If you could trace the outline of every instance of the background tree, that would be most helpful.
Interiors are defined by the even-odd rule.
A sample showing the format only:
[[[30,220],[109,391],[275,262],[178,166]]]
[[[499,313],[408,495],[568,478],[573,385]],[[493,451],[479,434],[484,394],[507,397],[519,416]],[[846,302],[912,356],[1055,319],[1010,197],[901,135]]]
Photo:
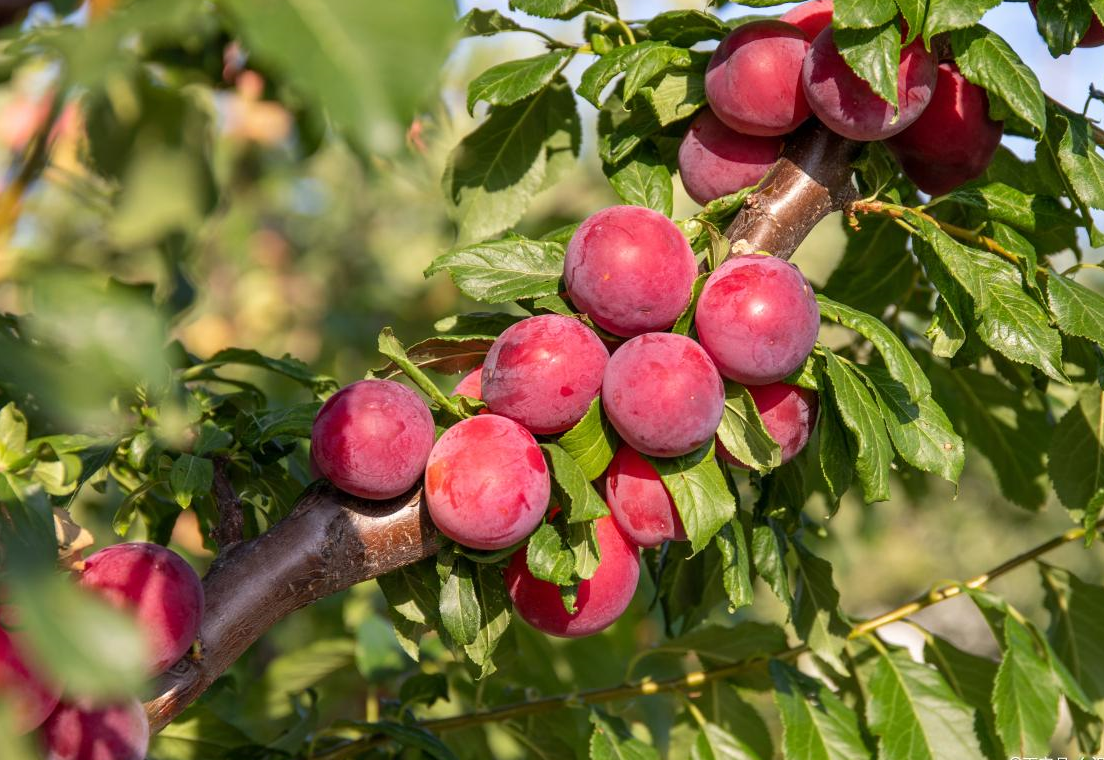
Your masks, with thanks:
[[[713,139],[694,126],[705,153],[690,154],[682,141],[709,101],[724,129],[764,129],[711,89],[710,51],[748,19],[734,3],[718,9],[630,9],[607,0],[513,0],[510,12],[472,8],[459,22],[448,2],[140,2],[20,6],[4,28],[5,134],[12,165],[1,195],[0,498],[6,623],[25,643],[30,661],[73,699],[146,699],[154,758],[410,756],[920,758],[1100,753],[1104,676],[1095,663],[1104,619],[1095,540],[1104,498],[1101,356],[1104,300],[1092,286],[1104,189],[1100,131],[1082,110],[1050,99],[1012,47],[980,21],[990,9],[1030,27],[1027,6],[991,1],[836,3],[831,30],[810,45],[820,66],[869,84],[872,120],[859,127],[841,104],[806,87],[814,120],[766,126],[770,171],[727,188],[691,181]],[[615,202],[647,207],[677,220],[704,273],[732,254],[761,249],[797,262],[818,288],[821,342],[790,381],[820,394],[820,420],[812,440],[787,463],[748,390],[729,384],[718,440],[752,471],[717,464],[706,447],[679,459],[654,460],[690,538],[645,551],[637,597],[615,626],[590,639],[554,641],[514,618],[501,580],[508,553],[465,549],[436,533],[419,490],[382,503],[355,499],[312,477],[306,443],[321,402],[370,366],[375,377],[405,377],[429,399],[441,428],[469,418],[479,406],[441,391],[481,362],[498,335],[526,314],[574,315],[582,298],[562,279],[565,250],[578,222]],[[139,627],[57,573],[112,537],[171,544],[207,572],[200,644],[151,686]],[[564,518],[542,526],[527,568],[569,589],[585,577],[603,503],[590,484],[609,464],[618,440],[597,402],[570,432],[541,437]],[[947,60],[927,89],[976,86],[1008,139],[986,164],[987,137],[939,130],[940,99],[914,115],[896,65],[900,51]],[[1095,0],[1033,3],[1040,36],[1065,72],[1096,42],[1104,11]],[[459,76],[467,96],[431,97],[450,46],[461,36],[534,38],[545,50]],[[894,137],[893,101],[929,127]],[[34,740],[7,731],[5,757],[35,757]],[[672,329],[703,337],[690,306]],[[1014,570],[1019,583],[989,585]]]

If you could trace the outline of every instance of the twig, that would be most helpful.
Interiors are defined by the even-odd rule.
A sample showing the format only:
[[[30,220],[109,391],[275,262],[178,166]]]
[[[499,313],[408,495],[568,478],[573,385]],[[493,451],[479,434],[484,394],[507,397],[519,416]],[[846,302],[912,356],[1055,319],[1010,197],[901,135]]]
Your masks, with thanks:
[[[695,689],[705,684],[737,675],[769,659],[791,660],[810,650],[807,645],[800,645],[767,655],[762,655],[660,681],[645,679],[616,686],[547,697],[527,702],[505,705],[493,709],[417,723],[418,727],[437,734],[554,710],[576,704],[597,704],[668,692]],[[847,638],[853,639],[869,635],[883,626],[900,621],[923,609],[961,594],[967,589],[979,589],[1009,572],[1053,550],[1084,537],[1086,528],[1075,528],[1034,547],[961,584],[947,584],[877,617],[856,625],[851,630]],[[387,743],[390,739],[384,736],[373,736],[355,740],[331,749],[313,754],[313,758],[332,760],[355,757],[369,748]],[[1094,531],[1104,530],[1104,518],[1093,526]]]

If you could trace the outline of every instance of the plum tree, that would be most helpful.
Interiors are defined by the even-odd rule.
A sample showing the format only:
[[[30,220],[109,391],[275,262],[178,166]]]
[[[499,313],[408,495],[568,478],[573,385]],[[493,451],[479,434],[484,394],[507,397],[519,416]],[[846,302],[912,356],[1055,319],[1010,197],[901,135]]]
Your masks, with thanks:
[[[367,499],[389,499],[408,491],[421,477],[435,436],[434,422],[425,402],[410,388],[389,380],[362,380],[345,387],[329,398],[318,413],[311,432],[311,451],[316,464],[325,477],[341,490]]]
[[[62,703],[50,716],[43,726],[41,734],[46,760],[144,760],[149,746],[150,731],[143,705],[135,699],[125,703],[107,706],[96,706],[85,702]]]
[[[810,106],[819,119],[834,132],[850,139],[862,141],[882,140],[900,132],[916,121],[931,100],[936,84],[936,62],[934,56],[926,50],[919,38],[901,50],[898,72],[898,97],[899,113],[896,117],[893,107],[877,95],[870,86],[852,70],[837,48],[831,28],[825,28],[813,41],[802,70],[802,83]]]
[[[612,206],[589,216],[572,236],[565,254],[564,277],[568,294],[575,306],[590,317],[601,328],[620,337],[630,337],[670,327],[689,303],[696,267],[692,250],[677,226],[665,216],[650,209],[637,206]]]
[[[725,126],[709,108],[705,108],[694,119],[681,142],[678,153],[679,175],[684,187],[691,198],[701,205],[758,183],[777,159],[783,147],[783,138],[775,136],[757,136],[742,134]]]
[[[430,515],[438,529],[460,544],[477,549],[501,549],[515,544],[535,529],[543,518],[548,505],[551,485],[547,466],[540,448],[530,432],[513,420],[494,414],[487,414],[465,419],[447,430],[433,447],[425,474],[425,498]]]
[[[611,515],[597,519],[595,527],[600,554],[599,564],[592,577],[581,581],[578,585],[574,614],[565,609],[559,586],[534,577],[527,566],[527,545],[514,554],[505,572],[506,587],[517,614],[536,629],[551,635],[563,637],[579,637],[593,634],[606,628],[619,618],[632,600],[639,578],[639,555],[637,547],[625,536]]]
[[[778,382],[756,386],[747,386],[768,433],[781,446],[781,464],[790,461],[805,447],[816,425],[819,406],[818,394],[813,390]],[[717,455],[732,464],[747,469],[747,465],[733,456],[717,441]]]
[[[649,333],[629,340],[614,352],[607,366],[602,387],[602,404],[611,422],[626,443],[642,453],[662,457],[674,457],[689,453],[711,440],[719,424],[724,409],[724,387],[716,367],[701,346],[685,336],[667,333]]]
[[[567,430],[583,418],[590,404],[599,393],[604,369],[609,357],[608,350],[596,334],[577,319],[551,314],[528,318],[507,328],[492,345],[487,355],[481,376],[481,392],[492,413],[513,419],[535,434],[551,434]]]
[[[799,367],[815,346],[819,327],[819,308],[811,286],[796,266],[779,258],[762,254],[748,254],[728,260],[714,271],[703,288],[696,311],[695,323],[700,343],[725,377],[747,385],[761,385],[781,380]]]
[[[148,644],[149,672],[155,674],[162,672],[182,657],[195,641],[202,619],[204,604],[204,593],[200,579],[192,567],[178,555],[167,548],[151,543],[134,542],[109,546],[88,557],[80,574],[79,583],[83,587],[94,591],[118,608],[133,611]]]
[[[779,20],[796,26],[803,31],[808,40],[814,40],[823,30],[831,25],[833,12],[833,0],[810,0],[788,11],[780,16]]]
[[[453,391],[453,395],[462,395],[479,400],[483,400],[482,391],[481,376],[483,368],[482,363],[463,377],[457,384]]]
[[[943,62],[937,68],[937,85],[931,103],[911,126],[886,141],[907,175],[922,190],[932,195],[944,194],[965,182],[980,176],[989,165],[1003,135],[1003,123],[989,117],[989,100],[985,90],[967,81],[953,62]]]
[[[655,469],[647,460],[631,447],[622,445],[613,458],[606,473],[606,500],[612,515],[625,535],[637,545],[645,548],[657,546],[667,540],[686,540],[686,533],[675,504]]]
[[[706,96],[712,109],[719,119],[729,127],[747,135],[775,136],[790,133],[810,116],[811,111],[802,87],[802,66],[809,48],[809,41],[801,30],[790,24],[773,20],[763,20],[742,24],[721,41],[708,64],[705,77]]]
[[[17,645],[17,637],[0,627],[0,700],[13,709],[16,733],[26,733],[40,726],[58,704],[59,696],[31,667]]]

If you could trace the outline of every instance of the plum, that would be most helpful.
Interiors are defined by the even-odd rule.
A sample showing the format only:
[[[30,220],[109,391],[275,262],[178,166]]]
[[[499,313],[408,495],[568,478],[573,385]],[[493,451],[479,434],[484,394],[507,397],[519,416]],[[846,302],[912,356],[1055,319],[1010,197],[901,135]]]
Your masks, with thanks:
[[[765,385],[747,387],[768,432],[781,448],[781,463],[787,463],[805,447],[816,425],[819,406],[817,393],[812,390],[778,382]],[[747,465],[737,459],[717,440],[717,456],[736,466],[747,469]]]
[[[793,25],[801,29],[809,40],[815,39],[823,30],[831,25],[833,12],[833,0],[810,0],[782,14],[779,20]]]
[[[614,353],[607,366],[602,389],[602,400],[607,416],[624,441],[640,452],[659,457],[674,457],[689,453],[712,439],[719,424],[724,408],[724,387],[716,367],[701,346],[685,336],[667,333],[649,333],[629,340]]]
[[[435,436],[434,420],[424,401],[410,388],[390,380],[362,380],[343,388],[328,399],[319,412],[312,428],[311,451],[318,468],[334,485],[346,492],[363,498],[379,500],[393,498],[410,490],[421,477]]]
[[[42,724],[58,704],[59,698],[57,693],[28,663],[16,636],[0,627],[0,700],[14,710],[14,729],[19,734],[27,733]]]
[[[705,79],[706,96],[712,109],[720,120],[731,128],[746,135],[777,136],[791,132],[809,117],[811,112],[802,85],[802,66],[810,45],[803,31],[790,24],[774,20],[762,20],[746,23],[738,27],[721,41],[708,64]]]
[[[626,537],[610,515],[596,520],[596,531],[600,554],[599,565],[592,578],[579,582],[574,614],[565,611],[558,585],[534,577],[528,569],[526,556],[527,546],[514,554],[505,573],[506,586],[516,613],[533,627],[547,634],[562,637],[580,637],[593,634],[611,625],[627,608],[635,592],[639,578],[639,556],[637,547]]]
[[[593,214],[582,223],[571,238],[565,256],[564,277],[569,297],[577,308],[586,313],[598,327],[620,337],[630,337],[671,327],[690,301],[692,284],[697,273],[693,252],[684,236],[670,219],[651,209],[635,206],[613,206]]]
[[[748,254],[728,260],[714,271],[703,288],[696,310],[695,323],[700,343],[725,377],[747,385],[763,385],[781,380],[798,368],[815,346],[819,327],[819,308],[811,286],[796,266],[776,257],[760,254]]]
[[[515,544],[535,529],[546,513],[550,494],[550,477],[542,451],[530,432],[512,420],[493,413],[465,419],[447,430],[436,443],[430,455],[425,478],[425,495],[429,514],[440,531],[462,545],[477,549],[501,549]]]
[[[679,514],[671,497],[655,469],[643,456],[629,446],[621,445],[610,463],[606,477],[606,499],[612,515],[626,536],[640,547],[653,547],[669,540],[686,540],[686,534]]]
[[[741,134],[725,126],[707,107],[692,122],[680,146],[678,154],[679,175],[684,187],[691,198],[701,205],[758,183],[777,159],[783,147],[782,137],[764,137]]]
[[[145,710],[137,699],[120,704],[107,706],[97,706],[81,702],[61,704],[50,716],[42,728],[41,737],[46,753],[46,760],[144,760],[148,749],[150,732]]]

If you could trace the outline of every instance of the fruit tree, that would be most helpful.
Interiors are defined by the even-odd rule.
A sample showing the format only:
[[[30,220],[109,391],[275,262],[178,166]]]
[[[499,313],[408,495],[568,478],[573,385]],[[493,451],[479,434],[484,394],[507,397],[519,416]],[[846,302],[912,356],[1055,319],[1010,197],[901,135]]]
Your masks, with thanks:
[[[670,4],[610,0],[406,1],[320,0],[19,0],[0,4],[0,142],[11,164],[0,186],[0,755],[6,760],[193,760],[197,758],[671,758],[791,760],[1104,757],[1104,344],[1104,132],[1095,123],[1104,95],[1086,79],[1087,101],[1043,90],[1041,70],[1101,72],[1102,0],[752,0]]]

